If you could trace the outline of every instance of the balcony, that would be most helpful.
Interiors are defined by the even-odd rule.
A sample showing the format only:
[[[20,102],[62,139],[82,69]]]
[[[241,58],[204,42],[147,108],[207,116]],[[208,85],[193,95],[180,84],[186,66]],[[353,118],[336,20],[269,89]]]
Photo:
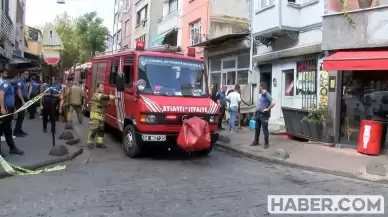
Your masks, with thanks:
[[[178,25],[178,14],[179,14],[178,10],[177,10],[170,12],[170,13],[163,17],[158,19],[158,29],[157,33],[158,35],[168,31],[172,29],[179,28]]]
[[[14,28],[12,23],[5,13],[3,12],[5,11],[0,10],[0,39],[1,43],[0,50],[0,55],[8,59],[12,59],[13,51],[13,46],[15,43],[15,33]]]
[[[261,1],[256,1],[253,20],[254,24],[252,27],[253,36],[260,38],[261,41],[268,45],[271,38],[277,38],[281,36],[287,35],[293,38],[297,38],[299,33],[308,31],[321,26],[322,19],[321,15],[324,11],[324,0],[290,0],[286,1],[282,0],[272,0],[268,6],[260,7],[258,2],[263,2]]]
[[[322,50],[330,50],[349,49],[360,48],[383,47],[388,47],[388,18],[386,14],[388,13],[388,5],[363,9],[357,9],[348,13],[352,21],[354,21],[354,25],[352,26],[349,21],[345,18],[343,13],[336,13],[325,15],[323,18],[323,36],[324,40],[322,44]]]

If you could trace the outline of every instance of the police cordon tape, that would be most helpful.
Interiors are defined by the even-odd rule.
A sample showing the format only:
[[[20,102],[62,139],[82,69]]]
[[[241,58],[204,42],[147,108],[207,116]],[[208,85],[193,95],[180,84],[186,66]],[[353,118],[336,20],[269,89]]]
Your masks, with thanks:
[[[21,111],[25,110],[26,109],[41,99],[47,91],[51,90],[52,89],[51,87],[47,89],[40,94],[35,97],[32,99],[28,101],[21,107],[12,113],[8,113],[4,115],[2,115],[1,114],[0,119],[10,115],[13,115],[20,112]]]
[[[12,175],[34,175],[39,174],[43,172],[47,172],[58,171],[66,169],[66,165],[60,166],[55,166],[55,167],[36,170],[31,170],[20,167],[9,163],[0,155],[0,164],[7,174]],[[0,116],[0,119],[5,117],[11,115],[15,114],[26,109],[41,99],[47,91],[51,90],[53,88],[49,88],[37,96],[32,99],[28,101],[21,107],[14,112],[3,115]]]

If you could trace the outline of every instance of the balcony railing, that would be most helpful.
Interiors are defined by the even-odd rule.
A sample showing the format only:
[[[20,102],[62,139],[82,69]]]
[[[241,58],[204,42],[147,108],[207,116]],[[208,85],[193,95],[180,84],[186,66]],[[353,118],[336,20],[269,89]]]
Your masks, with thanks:
[[[3,36],[12,44],[14,44],[15,40],[15,33],[12,22],[10,20],[7,16],[4,11],[0,10],[0,31]]]
[[[162,17],[158,18],[157,23],[159,24],[166,20],[171,19],[169,18],[176,17],[178,14],[178,10],[175,10],[168,13],[168,14]]]

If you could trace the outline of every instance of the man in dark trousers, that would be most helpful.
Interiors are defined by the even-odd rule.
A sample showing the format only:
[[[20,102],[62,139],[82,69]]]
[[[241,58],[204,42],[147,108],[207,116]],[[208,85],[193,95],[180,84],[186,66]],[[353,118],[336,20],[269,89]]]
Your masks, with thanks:
[[[37,82],[35,77],[34,76],[31,80],[30,85],[29,91],[30,91],[29,95],[29,99],[32,99],[38,95],[39,95],[39,91],[40,87],[39,83]],[[38,102],[36,102],[28,108],[29,115],[29,119],[34,119],[36,114],[36,109],[38,105]]]
[[[1,115],[5,115],[14,111],[15,103],[15,93],[14,88],[10,81],[5,78],[9,75],[4,69],[0,69],[0,78],[4,79],[0,86],[0,107]],[[0,129],[1,135],[4,134],[5,139],[8,146],[10,150],[10,154],[23,155],[24,153],[23,151],[18,149],[15,144],[13,139],[12,132],[12,128],[11,124],[12,124],[13,115],[9,115],[1,118],[1,122]],[[0,150],[0,155],[4,157],[6,155]]]
[[[220,115],[218,122],[218,129],[223,130],[225,129],[222,126],[222,121],[225,115],[226,107],[226,93],[227,87],[224,85],[221,90],[217,94],[217,102],[218,102],[220,106],[220,111],[219,109]]]
[[[61,90],[61,86],[55,83],[54,82],[58,80],[54,78],[53,77],[53,82],[52,90],[49,90],[48,89],[52,86],[46,84],[43,90],[44,91],[45,91],[48,90],[45,94],[44,93],[43,100],[42,116],[43,122],[43,132],[47,133],[47,125],[49,120],[50,120],[52,124],[53,125],[54,125],[56,120],[55,116],[57,115],[57,106],[59,105]],[[52,130],[53,130],[53,126],[52,125]]]
[[[15,108],[16,110],[23,106],[28,100],[28,89],[26,81],[28,78],[29,74],[27,71],[23,71],[25,72],[20,73],[19,77],[16,81],[15,90],[16,91],[15,98]],[[23,120],[24,122],[25,110],[21,111],[17,114],[17,118],[13,132],[14,136],[19,137],[23,137],[27,135],[28,134],[24,132],[22,128]]]
[[[253,142],[250,146],[255,146],[259,145],[260,129],[263,128],[264,140],[265,141],[264,145],[264,149],[267,149],[269,145],[269,136],[268,123],[270,116],[270,111],[276,103],[275,101],[267,90],[267,86],[263,81],[261,84],[260,82],[259,92],[260,90],[259,96],[257,101],[256,122],[255,133],[255,137]]]

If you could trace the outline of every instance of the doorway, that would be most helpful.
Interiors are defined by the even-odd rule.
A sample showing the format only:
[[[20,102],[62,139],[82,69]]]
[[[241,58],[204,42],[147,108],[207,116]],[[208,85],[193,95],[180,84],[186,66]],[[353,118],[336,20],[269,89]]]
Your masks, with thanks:
[[[271,88],[272,86],[272,72],[261,72],[260,75],[260,83],[263,82],[267,85],[267,91],[272,94]]]

